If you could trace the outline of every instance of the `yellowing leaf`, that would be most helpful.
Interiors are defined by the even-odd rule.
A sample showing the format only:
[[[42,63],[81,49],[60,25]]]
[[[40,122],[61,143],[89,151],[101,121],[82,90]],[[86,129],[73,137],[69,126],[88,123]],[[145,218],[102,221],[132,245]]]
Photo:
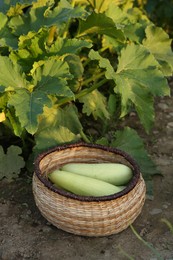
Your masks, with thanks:
[[[77,141],[80,139],[80,134],[83,131],[82,126],[79,120],[76,108],[72,105],[68,105],[70,106],[67,106],[63,109],[54,107],[50,108],[44,107],[44,112],[41,117],[40,115],[39,123],[39,127],[37,132],[35,135],[36,145],[36,149],[41,150],[47,149],[51,147],[55,146],[59,144]]]
[[[16,112],[16,116],[18,117],[22,127],[27,130],[30,134],[34,134],[37,130],[38,126],[38,115],[42,114],[43,112],[43,108],[46,103],[49,107],[51,104],[51,102],[47,95],[43,92],[38,90],[33,92],[30,92],[25,89],[22,89],[18,91],[10,98],[9,103],[10,105],[14,106]]]
[[[1,85],[7,88],[10,87],[12,88],[12,90],[20,88],[22,88],[26,87],[26,82],[25,75],[23,75],[23,74],[20,67],[16,65],[13,65],[13,64],[10,59],[10,58],[4,56],[0,56],[0,85]]]
[[[139,45],[131,44],[121,51],[121,55],[119,58],[119,62],[115,79],[117,85],[114,89],[116,93],[120,93],[122,100],[122,116],[126,114],[129,101],[133,103],[137,111],[141,121],[147,131],[151,128],[152,124],[154,121],[154,116],[153,97],[156,96],[169,95],[170,91],[167,82],[162,73],[158,68],[158,64],[153,55],[144,47]]]
[[[168,34],[161,28],[157,27],[153,25],[151,25],[146,28],[146,39],[143,40],[143,45],[153,54],[156,59],[160,64],[163,72],[165,76],[171,76],[173,71],[173,52],[171,46],[171,44],[172,40],[170,39]]]
[[[0,122],[1,122],[5,121],[6,117],[4,112],[1,112],[0,115]]]
[[[118,0],[100,0],[94,1],[96,0],[91,0],[89,1],[88,1],[92,6],[97,13],[102,13],[106,11],[109,5],[112,6],[114,4],[118,4],[117,1]]]
[[[85,113],[89,116],[92,114],[95,119],[100,118],[103,120],[108,119],[109,119],[109,113],[106,107],[107,106],[106,102],[106,98],[97,90],[95,90],[91,92],[84,96],[79,99],[80,102],[83,103],[83,113]]]

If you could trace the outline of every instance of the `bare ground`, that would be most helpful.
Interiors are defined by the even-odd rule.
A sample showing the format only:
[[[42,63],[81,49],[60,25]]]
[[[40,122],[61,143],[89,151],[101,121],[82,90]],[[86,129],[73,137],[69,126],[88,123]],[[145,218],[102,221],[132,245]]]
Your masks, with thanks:
[[[4,179],[0,184],[0,259],[5,260],[36,259],[41,260],[54,260],[59,259],[66,260],[73,259],[78,260],[82,259],[87,260],[101,260],[108,259],[124,260],[128,259],[143,260],[155,260],[160,259],[173,260],[173,235],[168,227],[162,220],[165,219],[169,221],[173,224],[173,97],[168,97],[157,100],[156,105],[156,123],[152,133],[148,136],[141,131],[141,135],[145,138],[147,148],[153,159],[161,170],[163,177],[159,176],[155,176],[153,180],[154,184],[154,198],[151,200],[147,198],[141,214],[132,225],[142,238],[153,246],[157,252],[154,252],[135,236],[130,227],[118,234],[107,237],[93,238],[77,236],[65,232],[56,228],[46,221],[41,215],[35,204],[32,192],[31,182],[26,178],[20,178],[14,183],[7,183]],[[134,123],[135,118],[134,114],[131,119]]]

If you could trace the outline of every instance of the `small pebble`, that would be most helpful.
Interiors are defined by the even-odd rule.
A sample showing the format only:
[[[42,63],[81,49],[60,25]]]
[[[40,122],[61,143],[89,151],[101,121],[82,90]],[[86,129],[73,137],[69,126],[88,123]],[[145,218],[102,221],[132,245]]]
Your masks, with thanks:
[[[155,208],[151,210],[150,213],[152,215],[156,215],[162,213],[162,209],[156,208]]]
[[[169,122],[167,125],[168,128],[173,128],[173,122]]]
[[[164,110],[168,109],[168,105],[164,103],[159,103],[158,106],[160,109]]]

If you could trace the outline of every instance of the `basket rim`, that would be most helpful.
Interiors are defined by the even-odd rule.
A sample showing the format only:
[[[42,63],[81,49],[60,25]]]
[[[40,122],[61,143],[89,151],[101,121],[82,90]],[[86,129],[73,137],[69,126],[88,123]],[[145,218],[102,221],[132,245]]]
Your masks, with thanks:
[[[90,143],[80,142],[76,142],[78,143],[74,143],[59,145],[42,152],[35,158],[34,163],[34,173],[37,177],[44,185],[47,188],[52,191],[68,198],[69,198],[81,201],[92,202],[105,201],[117,199],[127,194],[135,187],[139,180],[141,175],[140,168],[136,161],[126,152],[118,148],[114,148],[105,146],[103,145]],[[117,154],[123,157],[132,165],[133,169],[133,176],[131,180],[126,187],[126,188],[119,192],[111,195],[94,197],[95,196],[87,196],[77,195],[64,190],[58,188],[54,185],[46,178],[41,174],[41,171],[39,166],[42,159],[52,152],[60,151],[71,148],[75,148],[76,147],[86,147],[98,149]]]

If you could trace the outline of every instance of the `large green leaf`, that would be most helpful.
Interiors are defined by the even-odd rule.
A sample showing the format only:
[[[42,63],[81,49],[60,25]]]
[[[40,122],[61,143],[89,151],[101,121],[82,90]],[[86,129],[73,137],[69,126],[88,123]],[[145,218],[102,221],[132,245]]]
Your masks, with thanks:
[[[39,127],[37,132],[35,136],[36,144],[35,150],[43,150],[64,143],[72,142],[73,141],[77,141],[81,138],[80,133],[82,133],[82,126],[80,123],[78,116],[77,111],[73,105],[68,105],[70,106],[66,106],[63,110],[62,108],[58,108],[58,109],[54,107],[50,108],[45,107],[44,112],[44,113],[40,118]]]
[[[99,53],[100,52],[95,51],[92,49],[89,53],[89,58],[92,60],[96,60],[100,63],[99,64],[100,67],[105,69],[105,75],[107,79],[114,79],[116,75],[114,69],[111,64],[109,60],[107,58],[103,58]]]
[[[110,146],[118,148],[126,152],[136,161],[140,168],[142,174],[146,182],[147,186],[147,191],[148,195],[153,195],[152,184],[152,175],[156,174],[160,174],[160,171],[155,164],[149,155],[144,146],[143,140],[140,137],[135,130],[128,127],[126,127],[122,130],[116,131],[113,139],[110,145]]]
[[[1,85],[12,90],[15,89],[22,88],[26,87],[27,83],[26,82],[25,76],[22,72],[20,67],[16,64],[14,65],[9,58],[4,56],[0,56],[0,85]]]
[[[148,131],[152,125],[153,120],[154,116],[153,102],[151,96],[160,96],[169,95],[170,91],[168,84],[162,73],[158,68],[158,64],[153,55],[149,53],[145,47],[138,45],[131,44],[121,51],[121,55],[119,58],[119,62],[115,79],[117,85],[114,90],[122,95],[122,105],[123,109],[122,111],[122,115],[126,113],[128,101],[131,101],[134,105],[143,124],[146,130]]]
[[[27,74],[29,73],[32,67],[34,62],[40,60],[45,59],[46,51],[46,42],[48,34],[48,31],[43,28],[38,31],[40,32],[34,32],[30,31],[27,35],[21,35],[19,38],[18,44],[18,48],[10,52],[10,59],[15,63],[16,63],[20,64],[24,72]]]
[[[47,131],[42,131],[38,136],[37,134],[35,139],[36,141],[36,145],[35,150],[45,150],[49,148],[53,147],[57,145],[73,142],[77,141],[80,139],[71,131],[67,127],[61,126],[58,127],[45,130]]]
[[[60,56],[62,55],[71,54],[75,54],[79,52],[82,48],[91,48],[92,46],[93,45],[89,42],[85,40],[73,39],[64,39],[60,37],[58,37],[55,42],[50,48],[49,52]]]
[[[34,63],[34,67],[32,71],[32,75],[34,83],[34,84],[38,90],[39,89],[43,92],[49,94],[55,94],[59,96],[66,96],[73,97],[74,95],[73,93],[67,85],[67,79],[71,79],[73,77],[70,73],[68,64],[65,62],[53,58],[47,60]]]
[[[22,90],[19,90],[10,97],[9,104],[15,107],[16,115],[18,117],[22,127],[26,129],[30,134],[34,134],[37,130],[38,126],[38,115],[42,114],[44,105],[48,105],[49,106],[51,105],[51,101],[43,91],[38,90],[31,92],[25,89],[20,89]]]
[[[21,137],[24,129],[23,130],[23,126],[22,128],[18,118],[16,117],[15,113],[15,109],[12,107],[8,108],[8,109],[6,113],[6,116],[8,119],[12,127],[13,131],[16,136]]]
[[[123,32],[119,29],[117,29],[115,24],[112,19],[108,17],[104,14],[100,13],[98,14],[93,12],[92,14],[88,16],[86,20],[81,20],[79,26],[79,31],[77,37],[81,37],[90,34],[96,34],[107,35],[118,40],[119,41],[124,41],[124,36]]]
[[[12,29],[15,34],[17,35],[21,35],[26,34],[30,31],[37,31],[42,27],[47,26],[45,27],[49,27],[53,25],[57,25],[58,28],[61,28],[62,24],[66,23],[71,19],[85,16],[86,13],[83,8],[79,6],[77,7],[72,7],[72,6],[69,2],[65,0],[61,0],[58,4],[54,9],[52,9],[47,5],[39,6],[41,5],[35,5],[25,13],[25,14],[12,17],[9,23],[9,25]]]
[[[96,119],[101,118],[102,120],[109,119],[109,113],[107,109],[106,98],[106,97],[97,90],[95,90],[91,92],[84,96],[79,99],[79,102],[83,103],[83,110],[82,108],[83,113],[85,113],[89,116],[92,114],[95,120]]]
[[[0,14],[0,31],[3,29],[6,24],[8,20],[7,16],[5,14],[1,13]]]
[[[126,48],[122,49],[116,73],[110,62],[108,59],[104,58],[97,52],[91,50],[89,54],[90,59],[99,61],[99,65],[101,68],[105,68],[105,75],[107,79],[113,79],[116,84],[114,91],[121,95],[122,107],[122,111],[121,116],[125,116],[128,111],[128,106],[130,101],[134,105],[142,123],[147,131],[149,131],[151,127],[154,119],[153,96],[158,96],[169,95],[170,91],[168,84],[162,73],[158,68],[158,63],[155,59],[153,55],[144,47],[140,45],[130,44]]]
[[[127,152],[128,153],[137,161],[140,167],[142,172],[144,175],[146,179],[151,179],[151,175],[155,174],[159,172],[156,166],[149,156],[146,150],[145,149],[143,141],[134,129],[127,127],[126,127],[122,130],[116,131],[115,134],[114,138],[111,143],[111,146],[116,147]]]
[[[158,61],[160,64],[165,75],[166,76],[171,76],[173,71],[173,53],[171,48],[171,44],[172,40],[170,39],[168,34],[161,28],[159,28],[153,25],[151,25],[146,28],[146,39],[143,40],[143,44],[154,56]]]
[[[73,75],[73,79],[72,79],[68,81],[70,89],[74,92],[78,91],[80,89],[81,85],[82,78],[84,70],[82,62],[79,56],[74,54],[69,54],[64,57],[64,62],[65,60],[68,64],[70,72]]]
[[[40,29],[39,32],[35,32],[29,31],[27,35],[21,35],[19,39],[19,51],[23,49],[27,50],[31,57],[37,58],[38,56],[43,54],[45,52],[45,48],[46,40],[48,33],[46,30],[42,29]],[[23,57],[21,56],[21,58],[25,58]],[[28,56],[27,57],[28,59]]]
[[[128,13],[123,10],[119,7],[118,7],[116,3],[112,3],[109,7],[107,11],[106,10],[106,15],[111,18],[114,22],[117,28],[121,29],[126,37],[127,38],[134,42],[141,42],[141,39],[143,39],[145,35],[145,31],[144,33],[145,28],[141,22],[140,24],[137,20],[131,19],[128,15]]]
[[[21,1],[17,0],[2,0],[4,1],[0,1],[0,10],[4,11],[2,12],[5,13],[11,9],[11,8],[15,10],[17,13],[18,8],[21,9],[27,5],[31,5],[34,1],[34,0],[19,0]],[[19,3],[20,1],[20,5]],[[36,1],[38,0],[35,0]]]
[[[100,0],[94,1],[96,0],[91,0],[89,1],[88,1],[96,12],[98,13],[102,13],[106,11],[108,8],[108,6],[112,6],[114,3],[117,4],[117,0]]]

